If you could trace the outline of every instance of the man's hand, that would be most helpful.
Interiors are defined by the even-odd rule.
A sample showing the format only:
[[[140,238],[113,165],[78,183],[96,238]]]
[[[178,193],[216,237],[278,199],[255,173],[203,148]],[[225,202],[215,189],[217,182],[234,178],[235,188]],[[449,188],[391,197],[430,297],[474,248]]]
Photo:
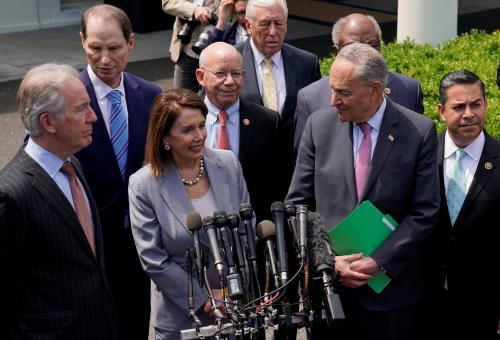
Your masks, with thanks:
[[[234,3],[234,0],[222,0],[219,6],[217,11],[218,19],[217,23],[216,28],[220,30],[223,30],[226,24],[227,23],[228,23],[232,16]]]
[[[354,254],[341,256],[335,256],[335,269],[340,272],[341,276],[340,283],[345,286],[352,288],[357,288],[362,286],[367,283],[368,280],[372,278],[372,275],[367,273],[357,271],[351,268],[351,264],[362,259],[364,255],[361,253]]]
[[[224,307],[223,300],[223,294],[221,289],[212,289],[212,293],[216,301],[217,308],[223,311]],[[214,316],[214,309],[210,299],[208,299],[203,307],[204,313],[212,317]]]
[[[201,24],[206,25],[208,24],[211,17],[211,10],[209,7],[205,7],[199,6],[195,8],[194,15],[193,15],[195,20],[199,21]]]
[[[380,271],[380,269],[377,263],[370,257],[365,257],[365,256],[360,259],[352,262],[350,265],[351,270],[362,273],[370,275],[374,276],[373,275]]]

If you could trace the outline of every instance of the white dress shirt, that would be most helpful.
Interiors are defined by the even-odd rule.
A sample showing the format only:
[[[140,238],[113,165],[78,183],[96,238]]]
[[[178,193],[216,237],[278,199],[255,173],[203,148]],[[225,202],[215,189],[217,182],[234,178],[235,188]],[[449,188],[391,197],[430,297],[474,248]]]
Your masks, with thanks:
[[[121,99],[123,108],[125,113],[128,125],[128,112],[126,100],[126,96],[124,88],[124,78],[122,72],[120,83],[118,87],[114,89],[102,81],[93,71],[88,64],[87,69],[91,82],[93,86],[97,101],[109,135],[110,133],[110,124],[111,102],[106,96],[106,95],[113,90],[119,90],[122,94]]]
[[[239,23],[237,26],[235,40],[236,44],[238,44],[246,41],[249,37],[248,33]]]
[[[482,131],[473,142],[463,149],[465,152],[462,161],[462,166],[464,170],[466,181],[466,193],[468,192],[473,180],[485,143],[485,137]],[[455,151],[459,149],[454,143],[449,134],[448,130],[446,130],[444,144],[444,150],[443,173],[445,189],[447,191],[449,179],[453,175],[453,171],[456,161]]]
[[[278,104],[278,112],[281,114],[286,97],[286,85],[282,55],[280,50],[271,57],[271,59],[273,62],[273,71],[275,78],[277,90]],[[255,65],[260,95],[261,93],[261,97],[263,93],[263,84],[262,75],[265,65],[264,61],[265,57],[255,46],[252,39],[250,41],[254,58]]]

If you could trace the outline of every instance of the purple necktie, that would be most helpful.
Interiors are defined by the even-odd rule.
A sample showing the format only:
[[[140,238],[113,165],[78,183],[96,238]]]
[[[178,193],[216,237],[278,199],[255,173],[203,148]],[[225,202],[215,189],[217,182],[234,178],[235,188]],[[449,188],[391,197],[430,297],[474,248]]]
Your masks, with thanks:
[[[356,159],[355,166],[356,187],[358,200],[359,200],[363,191],[368,174],[371,162],[371,157],[372,143],[370,134],[371,130],[371,126],[367,122],[363,123],[359,123],[358,126],[363,131],[363,135]]]

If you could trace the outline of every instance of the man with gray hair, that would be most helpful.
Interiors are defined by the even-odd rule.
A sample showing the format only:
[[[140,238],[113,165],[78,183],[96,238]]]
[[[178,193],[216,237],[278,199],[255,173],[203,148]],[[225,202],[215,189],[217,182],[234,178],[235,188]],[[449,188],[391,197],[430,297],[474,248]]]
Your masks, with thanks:
[[[353,13],[337,20],[332,30],[333,54],[337,55],[342,48],[354,42],[364,43],[371,46],[380,52],[382,41],[382,33],[379,24],[372,16],[358,13]],[[328,85],[328,76],[323,78],[300,90],[297,96],[297,106],[294,115],[295,126],[294,145],[294,152],[296,156],[307,119],[315,111],[329,107],[331,95],[331,90]],[[384,87],[384,95],[397,103],[409,109],[420,113],[424,113],[423,100],[423,94],[419,83],[414,79],[395,72],[388,72],[387,81]]]
[[[378,51],[366,44],[352,43],[342,48],[331,67],[329,80],[332,107],[318,111],[307,121],[299,150],[297,164],[287,198],[298,204],[306,204],[323,216],[328,227],[332,228],[353,211],[362,201],[369,201],[383,213],[392,216],[400,226],[369,256],[359,253],[336,257],[336,269],[341,275],[339,292],[346,315],[345,328],[325,330],[326,325],[318,323],[314,325],[313,338],[320,339],[325,331],[332,331],[341,339],[400,340],[411,339],[417,307],[422,300],[423,290],[422,246],[431,233],[438,216],[440,199],[439,195],[436,156],[437,140],[435,126],[431,120],[395,103],[384,95],[384,84],[387,73],[386,63]],[[379,271],[385,272],[392,280],[379,294],[375,293],[366,283]]]
[[[0,278],[0,300],[7,313],[0,323],[0,339],[35,339],[61,338],[86,340],[91,339],[117,339],[115,306],[106,276],[103,255],[102,235],[98,211],[78,160],[72,155],[92,142],[92,125],[98,119],[90,106],[90,99],[75,70],[68,65],[44,64],[29,71],[21,83],[17,96],[19,110],[25,128],[29,135],[27,142],[0,173]]]

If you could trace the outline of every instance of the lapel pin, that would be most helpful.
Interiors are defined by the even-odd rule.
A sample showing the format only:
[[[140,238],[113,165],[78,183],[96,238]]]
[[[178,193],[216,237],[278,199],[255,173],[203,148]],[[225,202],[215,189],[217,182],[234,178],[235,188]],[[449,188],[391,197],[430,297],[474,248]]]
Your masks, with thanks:
[[[388,139],[392,142],[394,142],[394,137],[390,134],[389,133]]]
[[[484,164],[484,168],[487,170],[493,169],[492,168],[493,166],[491,162],[487,162]]]
[[[386,87],[384,89],[385,94],[390,95],[392,91],[391,90],[390,88]]]
[[[249,126],[250,124],[250,120],[246,118],[244,120],[243,118],[243,123],[245,126]]]

